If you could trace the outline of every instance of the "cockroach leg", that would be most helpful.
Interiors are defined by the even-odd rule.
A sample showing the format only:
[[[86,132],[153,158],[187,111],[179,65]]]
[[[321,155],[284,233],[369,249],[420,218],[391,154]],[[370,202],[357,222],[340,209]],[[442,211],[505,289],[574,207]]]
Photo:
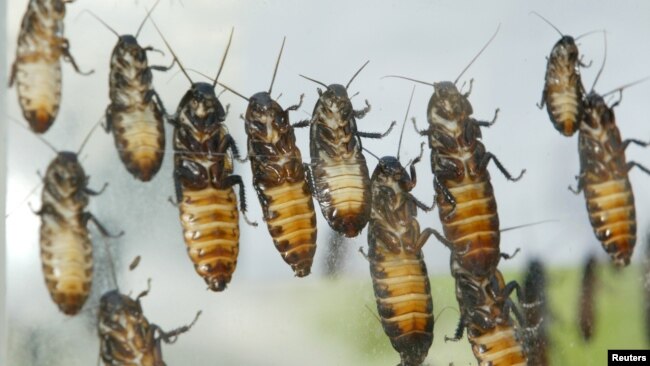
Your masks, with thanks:
[[[415,203],[417,207],[426,212],[430,212],[435,206],[435,199],[431,206],[428,206],[419,200],[410,193],[409,194],[409,198]]]
[[[316,199],[320,201],[320,192],[316,189],[314,181],[313,172],[310,165],[307,163],[303,163],[303,168],[305,171],[305,179],[309,188],[312,193],[312,195],[316,197]]]
[[[149,66],[150,69],[153,70],[165,72],[168,71],[173,68],[176,62],[176,61],[175,57],[172,62],[169,66],[155,65]],[[161,53],[163,52],[161,51],[160,51]]]
[[[591,67],[593,60],[590,60],[588,64],[585,64],[583,60],[584,60],[584,55],[581,55],[579,60],[578,63],[580,67],[587,68]]]
[[[303,102],[304,96],[304,94],[301,94],[300,96],[299,103],[291,106],[286,109],[285,108],[285,112],[294,111],[298,109],[299,109]]]
[[[137,296],[135,300],[137,302],[139,302],[141,298],[147,296],[151,290],[151,279],[150,277],[147,281],[147,288],[144,290],[139,294]]]
[[[509,260],[513,258],[520,252],[520,248],[518,248],[511,254],[510,254],[502,252],[500,253],[500,257],[506,260]]]
[[[353,115],[355,118],[360,119],[364,118],[367,113],[371,110],[371,106],[368,101],[369,100],[365,100],[366,107],[360,110],[355,110],[353,111]]]
[[[249,220],[247,216],[247,206],[245,194],[245,188],[241,176],[237,175],[230,175],[225,179],[224,184],[227,187],[232,187],[237,184],[239,187],[240,205],[240,209],[245,220],[247,224],[254,227],[258,226],[257,222]]]
[[[195,317],[192,322],[188,325],[183,326],[167,332],[163,331],[160,327],[156,326],[156,330],[158,331],[159,339],[168,344],[175,343],[177,339],[180,334],[188,332],[196,323],[203,311],[198,311]]]
[[[90,71],[84,71],[86,72],[80,70],[74,58],[70,52],[70,47],[69,42],[67,39],[63,38],[61,41],[61,49],[63,54],[64,60],[65,60],[71,63],[76,72],[82,75],[89,75],[94,73],[94,69],[88,70]]]
[[[368,256],[364,251],[363,247],[360,246],[358,250],[361,255],[368,261],[370,261],[369,257]]]
[[[311,120],[310,119],[306,119],[292,124],[292,127],[297,128],[302,128],[310,126],[311,122]]]
[[[392,121],[392,122],[388,130],[382,133],[374,133],[357,131],[356,134],[357,136],[365,138],[380,139],[386,137],[392,130],[396,124],[396,121]]]
[[[484,156],[482,160],[479,165],[479,170],[486,169],[488,164],[489,164],[490,160],[493,160],[497,167],[506,178],[511,181],[515,182],[521,179],[525,173],[527,169],[523,169],[517,177],[512,177],[511,175],[505,168],[494,154],[487,152]]]
[[[636,139],[627,139],[623,141],[622,148],[624,151],[632,143],[642,147],[646,147],[650,145],[650,142],[647,142]]]
[[[82,220],[83,220],[84,225],[85,227],[88,221],[92,221],[98,229],[103,236],[110,238],[118,238],[124,235],[124,231],[121,231],[117,234],[112,234],[108,232],[108,231],[99,221],[93,214],[89,212],[85,212]]]
[[[472,92],[474,79],[472,77],[469,82],[469,90],[465,93],[462,95],[466,98],[468,98]],[[464,83],[462,88],[461,86],[461,91],[464,86]]]
[[[17,61],[15,61],[12,65],[9,80],[8,87],[12,87],[15,81],[15,79],[17,71]]]
[[[643,171],[645,173],[649,175],[650,175],[650,169],[647,168],[639,163],[638,163],[634,161],[631,161],[627,163],[627,171],[629,172],[632,168],[636,167]]]
[[[623,94],[623,90],[619,90],[619,99],[610,106],[610,109],[612,109],[616,107],[622,102]]]
[[[97,196],[103,193],[110,183],[106,182],[99,191],[95,191],[86,187],[84,187],[83,191],[87,194],[93,196]]]
[[[168,198],[168,202],[174,206],[174,207],[178,208],[180,206],[180,202],[179,202],[175,200],[174,200],[172,196],[169,196]]]
[[[496,121],[500,110],[498,107],[495,111],[495,113],[493,119],[490,121],[474,121],[475,124],[481,127],[491,127]]]
[[[445,339],[445,342],[451,341],[455,342],[460,341],[464,333],[465,328],[463,316],[461,315],[455,332],[453,337],[451,337],[445,336],[444,341]]]
[[[418,129],[417,124],[415,117],[411,117],[413,118],[411,119],[415,130],[419,135],[424,136],[428,136],[432,134],[432,131],[429,129],[422,130]]]
[[[242,163],[244,163],[249,160],[249,156],[246,156],[246,157],[242,159],[238,148],[236,142],[232,136],[228,134],[227,136],[226,134],[226,150],[230,149],[232,153],[234,158],[238,161]]]
[[[143,48],[143,51],[148,52],[156,52],[164,56],[165,55],[164,51],[157,49],[152,46],[148,46]],[[175,62],[177,60],[175,59],[174,59],[174,63],[173,64],[172,62],[172,67]]]

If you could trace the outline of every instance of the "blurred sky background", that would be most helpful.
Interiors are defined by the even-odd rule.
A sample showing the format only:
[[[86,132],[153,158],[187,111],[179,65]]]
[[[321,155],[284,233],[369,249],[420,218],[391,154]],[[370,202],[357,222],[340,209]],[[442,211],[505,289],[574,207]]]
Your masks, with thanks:
[[[500,262],[504,269],[518,269],[535,256],[555,266],[575,266],[591,251],[605,257],[589,226],[583,195],[575,196],[566,189],[579,171],[576,137],[564,138],[552,126],[545,111],[534,106],[541,98],[547,56],[560,35],[529,11],[536,10],[567,34],[575,36],[596,29],[608,30],[608,61],[596,89],[602,93],[648,75],[650,3],[642,1],[617,2],[605,1],[416,1],[182,0],[162,0],[153,17],[185,66],[214,76],[232,26],[236,27],[232,45],[220,80],[247,96],[268,88],[283,35],[288,38],[274,88],[274,96],[281,93],[280,104],[287,108],[305,94],[303,108],[290,114],[293,122],[309,117],[317,98],[316,85],[299,77],[300,73],[328,83],[345,83],[367,59],[370,63],[349,88],[357,110],[368,100],[373,110],[356,123],[361,131],[384,131],[393,119],[402,122],[413,83],[402,80],[380,78],[387,74],[400,74],[432,82],[454,79],[501,24],[500,34],[458,83],[475,79],[470,99],[477,119],[490,120],[496,108],[501,108],[497,124],[482,131],[485,145],[515,175],[524,167],[528,173],[517,183],[508,182],[494,166],[490,167],[502,228],[551,219],[558,221],[502,234],[501,245],[504,252],[522,251],[514,260]],[[102,196],[92,198],[88,209],[113,232],[125,230],[125,237],[110,242],[117,260],[120,285],[124,292],[141,290],[151,276],[154,288],[144,302],[148,317],[167,328],[189,322],[197,308],[205,311],[196,331],[183,336],[177,345],[164,348],[170,365],[218,363],[197,349],[223,348],[221,364],[348,364],[344,345],[322,345],[293,326],[291,318],[309,310],[269,299],[279,292],[316,292],[325,269],[329,228],[318,208],[319,242],[312,276],[297,280],[271,243],[252,184],[249,164],[236,164],[235,172],[245,179],[250,217],[261,224],[255,229],[241,221],[240,255],[237,269],[227,291],[218,294],[208,293],[186,255],[177,210],[166,200],[173,195],[171,129],[167,125],[167,150],[161,170],[150,183],[140,183],[122,167],[111,137],[98,128],[83,153],[83,164],[94,190],[109,182],[109,187]],[[39,220],[22,200],[40,183],[36,171],[44,172],[54,154],[33,135],[4,118],[8,130],[7,195],[7,253],[9,334],[12,360],[29,359],[32,365],[86,365],[96,362],[96,342],[92,319],[64,318],[50,300],[42,278],[38,242]],[[82,70],[95,69],[93,76],[77,75],[69,64],[63,62],[63,97],[59,117],[44,137],[59,149],[77,150],[84,136],[103,114],[108,102],[108,60],[117,38],[89,15],[80,15],[85,8],[93,11],[120,33],[133,33],[154,1],[80,0],[67,6],[65,35],[70,39],[71,51]],[[615,115],[623,138],[650,139],[650,117],[647,110],[650,82],[628,89]],[[173,111],[190,85],[176,67],[168,73],[154,72],[154,84],[168,111]],[[639,242],[644,243],[650,212],[649,177],[635,169],[629,174],[636,196]],[[341,278],[370,281],[367,263],[356,251],[366,244],[366,229],[356,239],[347,241]],[[581,71],[585,87],[589,89],[603,59],[603,35],[595,34],[579,40],[580,52],[594,65]],[[85,355],[59,356],[58,361],[43,357],[44,351],[27,350],[20,340],[36,334],[52,347],[72,339]],[[7,0],[5,60],[13,63],[18,29],[27,0]],[[225,92],[220,101],[232,105],[226,123],[242,151],[247,148],[243,122],[239,117],[247,109],[244,100]],[[93,230],[97,259],[94,295],[85,306],[90,314],[99,294],[110,287],[101,237]],[[430,274],[448,274],[449,251],[432,237],[423,249]],[[165,51],[165,55],[149,53],[151,64],[167,65],[173,60],[151,23],[146,24],[138,41]],[[429,204],[434,197],[427,149],[419,167],[415,196]],[[426,124],[426,107],[433,88],[418,84],[410,113],[422,129]],[[395,155],[399,133],[399,128],[383,140],[363,139],[364,146],[378,155]],[[419,153],[420,138],[408,123],[402,154],[404,163]],[[8,91],[6,115],[23,121],[14,88]],[[633,145],[627,151],[627,158],[650,166],[650,153]],[[440,228],[437,211],[419,214],[420,226]],[[308,128],[295,131],[304,159],[309,157]],[[282,347],[301,341],[302,356],[289,355]],[[125,268],[135,255],[142,255],[142,264],[132,273]],[[38,209],[40,190],[28,200]],[[257,352],[249,352],[251,338],[256,340]],[[371,173],[377,161],[366,155]]]

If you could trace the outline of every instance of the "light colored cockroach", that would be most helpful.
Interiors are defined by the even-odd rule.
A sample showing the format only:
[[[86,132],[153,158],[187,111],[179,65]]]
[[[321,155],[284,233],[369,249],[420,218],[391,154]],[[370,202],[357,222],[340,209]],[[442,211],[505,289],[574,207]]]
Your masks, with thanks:
[[[81,72],[70,52],[68,40],[63,35],[65,8],[66,4],[73,1],[55,0],[30,0],[22,20],[17,43],[16,59],[13,64],[9,84],[10,88],[16,82],[19,102],[24,116],[33,131],[39,133],[45,133],[53,123],[58,113],[61,100],[61,56],[65,60],[70,62],[78,73],[86,75],[94,72]]]
[[[356,120],[364,117],[371,107],[366,100],[366,107],[361,110],[354,110],[347,90],[354,79],[368,63],[367,61],[354,75],[346,85],[335,84],[327,85],[319,81],[300,75],[303,77],[325,87],[325,91],[318,89],[319,98],[315,106],[311,120],[295,123],[294,127],[310,126],[310,152],[311,156],[310,173],[314,184],[315,194],[324,216],[332,229],[348,237],[356,237],[367,224],[370,213],[370,181],[366,161],[362,151],[361,138],[382,138],[390,132],[395,123],[384,133],[370,133],[358,131]]]
[[[259,92],[248,98],[221,83],[220,85],[247,101],[248,105],[245,116],[245,128],[248,138],[248,155],[251,161],[253,184],[258,196],[269,232],[277,249],[286,263],[289,264],[297,277],[303,277],[310,274],[316,247],[317,232],[315,211],[312,199],[312,186],[308,180],[300,151],[296,145],[294,129],[289,120],[289,112],[298,109],[302,102],[302,95],[299,104],[284,109],[270,96],[284,46],[285,38],[276,63],[271,85],[268,91]]]
[[[537,105],[541,109],[546,105],[548,115],[556,130],[566,136],[572,136],[578,129],[583,116],[582,100],[585,92],[582,82],[579,67],[587,67],[581,60],[576,42],[582,36],[575,38],[564,34],[548,20],[535,12],[531,12],[553,27],[560,34],[561,38],[554,46],[548,58],[543,92],[541,102]]]
[[[433,305],[427,270],[421,248],[435,231],[429,228],[421,231],[417,218],[417,208],[427,211],[433,209],[418,201],[410,192],[417,183],[415,164],[420,161],[422,153],[410,163],[410,173],[399,163],[399,146],[397,157],[387,156],[380,159],[373,173],[371,181],[371,200],[372,206],[368,229],[368,258],[378,311],[384,331],[389,338],[393,347],[400,355],[401,361],[400,366],[419,366],[425,359],[433,340]]]
[[[136,178],[142,181],[150,181],[160,168],[163,160],[165,145],[164,118],[165,110],[161,100],[152,85],[152,70],[166,71],[171,67],[155,66],[148,66],[147,52],[155,49],[151,47],[142,47],[137,40],[139,34],[149,16],[159,2],[157,1],[140,25],[135,35],[120,35],[92,12],[87,11],[118,37],[118,41],[113,49],[110,62],[109,85],[109,96],[111,101],[106,111],[106,123],[105,128],[107,132],[112,131],[120,158],[129,172]]]
[[[633,161],[626,162],[625,151],[631,143],[646,147],[649,143],[634,139],[622,140],[614,115],[614,109],[621,101],[620,99],[609,107],[603,97],[616,92],[621,92],[627,87],[648,79],[646,78],[618,88],[602,95],[595,92],[594,88],[605,64],[604,60],[591,91],[584,100],[585,115],[580,125],[579,139],[580,171],[577,190],[569,187],[574,193],[584,192],[589,219],[595,235],[616,266],[623,267],[629,264],[636,241],[636,214],[633,193],[628,174],[631,169],[636,167],[650,175],[650,170],[642,165]]]
[[[524,324],[522,325],[524,333],[525,347],[529,364],[535,366],[545,366],[549,364],[548,353],[549,343],[547,331],[549,313],[546,295],[547,282],[544,267],[541,261],[534,260],[529,263],[526,275],[524,281],[521,303],[523,314]]]
[[[514,324],[510,316],[511,312],[521,319],[514,304],[509,297],[513,291],[519,292],[518,284],[514,281],[506,284],[502,275],[497,269],[488,277],[475,276],[452,256],[451,261],[451,271],[456,283],[456,296],[460,306],[461,318],[454,337],[452,338],[445,337],[445,340],[457,341],[461,339],[465,329],[474,354],[480,366],[522,366],[528,364],[523,344],[523,338]]]
[[[471,117],[473,110],[468,98],[472,88],[462,95],[455,85],[462,75],[486,48],[498,33],[499,29],[465,68],[454,82],[429,83],[399,76],[393,76],[433,86],[434,92],[429,101],[427,112],[429,128],[418,133],[428,137],[431,153],[431,166],[434,176],[434,187],[436,192],[439,215],[447,241],[443,241],[450,249],[461,265],[476,276],[488,278],[491,272],[496,269],[500,258],[508,256],[500,252],[500,243],[499,221],[496,202],[487,167],[492,160],[509,181],[518,181],[524,173],[524,169],[518,177],[512,177],[496,157],[485,148],[482,141],[480,127],[489,127],[495,122],[498,112],[497,108],[493,121],[478,121]]]
[[[581,284],[580,296],[578,312],[579,324],[580,333],[585,341],[590,341],[594,333],[595,321],[595,293],[597,285],[596,271],[597,263],[596,257],[592,255],[587,260],[584,266]]]
[[[244,185],[241,176],[233,174],[233,157],[239,160],[239,153],[235,142],[224,123],[227,113],[215,93],[214,89],[226,59],[233,35],[232,31],[214,83],[193,82],[154,22],[156,28],[185,75],[191,83],[191,87],[182,98],[175,114],[169,121],[174,127],[174,182],[185,244],[196,271],[203,278],[210,289],[214,291],[223,291],[229,283],[236,268],[239,249],[239,213],[237,209],[237,198],[233,189],[235,185],[239,185],[240,208],[247,222],[245,214],[247,210]]]
[[[198,312],[192,323],[167,332],[162,330],[158,325],[149,322],[143,312],[140,301],[150,290],[149,288],[137,296],[135,300],[126,295],[122,294],[117,290],[108,291],[101,297],[99,313],[98,330],[100,341],[100,358],[105,365],[152,366],[165,366],[162,355],[162,342],[169,344],[176,342],[179,335],[189,331],[199,318],[201,311]]]

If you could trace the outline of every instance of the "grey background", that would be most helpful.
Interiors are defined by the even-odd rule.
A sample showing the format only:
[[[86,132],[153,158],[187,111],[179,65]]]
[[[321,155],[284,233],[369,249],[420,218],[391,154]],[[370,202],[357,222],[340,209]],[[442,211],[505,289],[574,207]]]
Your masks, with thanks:
[[[536,9],[568,34],[576,35],[595,29],[608,29],[608,63],[596,89],[603,92],[647,75],[650,46],[645,40],[650,32],[650,3],[595,1],[329,1],[196,0],[162,1],[153,16],[185,65],[214,76],[231,27],[236,27],[233,43],[221,80],[246,95],[268,88],[282,36],[288,38],[273,93],[285,107],[297,101],[301,93],[306,93],[302,109],[290,115],[295,121],[308,117],[317,98],[315,84],[298,77],[299,72],[328,83],[345,83],[365,60],[372,61],[350,87],[357,109],[368,98],[374,109],[357,124],[363,131],[383,131],[391,121],[403,118],[412,84],[401,80],[379,79],[386,74],[401,74],[429,81],[453,80],[501,23],[501,31],[491,45],[463,77],[461,82],[475,79],[471,100],[477,119],[491,119],[495,108],[501,108],[498,123],[483,132],[485,144],[513,174],[526,167],[527,175],[518,183],[509,183],[490,165],[502,227],[553,219],[558,221],[502,234],[503,251],[523,250],[519,256],[500,265],[506,269],[518,269],[535,255],[556,266],[575,266],[591,251],[605,257],[589,226],[582,195],[576,197],[566,189],[578,172],[577,137],[564,138],[552,128],[546,113],[534,107],[541,95],[547,54],[560,35],[529,12]],[[125,292],[138,292],[151,276],[154,290],[144,301],[147,316],[167,328],[186,323],[200,307],[205,313],[195,330],[164,351],[168,364],[351,364],[352,354],[345,344],[320,340],[298,320],[311,315],[309,307],[282,296],[308,297],[321,286],[328,225],[318,212],[319,247],[313,276],[297,280],[275,250],[264,225],[247,164],[235,167],[246,184],[251,217],[263,224],[253,229],[241,222],[239,265],[229,289],[219,295],[207,292],[202,280],[195,274],[186,255],[176,209],[166,201],[173,192],[169,127],[164,166],[152,182],[144,184],[131,178],[118,160],[111,136],[97,130],[82,156],[92,189],[110,182],[106,193],[92,200],[89,209],[112,231],[125,230],[126,236],[109,243],[118,262],[119,286]],[[38,244],[39,219],[31,213],[24,199],[39,182],[36,171],[43,171],[54,154],[33,136],[9,121],[0,126],[0,136],[8,141],[7,182],[7,261],[7,302],[10,364],[50,365],[86,365],[96,361],[97,344],[92,314],[100,293],[111,287],[101,237],[94,235],[97,259],[94,293],[81,317],[65,318],[50,301],[41,275]],[[89,129],[102,115],[107,103],[108,59],[116,38],[91,17],[78,15],[85,9],[93,10],[120,33],[134,31],[152,2],[83,0],[68,6],[65,35],[70,38],[72,52],[82,69],[95,69],[95,74],[86,77],[74,73],[70,65],[64,64],[63,104],[57,120],[45,138],[60,149],[76,150]],[[650,138],[647,96],[650,90],[649,82],[628,90],[615,114],[623,137]],[[170,112],[190,85],[177,68],[168,73],[154,73],[154,84]],[[366,242],[366,232],[348,243],[342,280],[369,283],[367,264],[355,250]],[[635,192],[641,244],[644,240],[649,211],[648,177],[636,170],[630,175]],[[603,57],[602,35],[593,35],[580,40],[580,51],[595,65],[582,71],[585,85],[589,89]],[[6,53],[1,62],[13,62],[16,36],[27,0],[8,1]],[[225,92],[221,101],[232,105],[226,124],[242,149],[246,150],[243,123],[238,117],[247,107],[241,99]],[[433,239],[424,248],[428,268],[431,274],[448,274],[448,250]],[[418,166],[419,185],[413,193],[426,203],[433,199],[431,170],[425,162]],[[431,88],[418,85],[411,112],[421,128],[426,124],[425,111]],[[399,129],[382,141],[365,140],[363,145],[378,155],[395,154]],[[408,125],[405,133],[404,162],[418,153],[421,140]],[[145,26],[139,41],[167,51],[150,23]],[[7,115],[22,120],[15,91],[9,89]],[[647,151],[631,146],[627,158],[650,165]],[[419,215],[421,225],[440,228],[437,212]],[[308,130],[296,131],[304,159],[308,157]],[[135,255],[142,255],[142,264],[132,273],[125,268]],[[168,64],[172,58],[151,52],[151,64]],[[443,363],[455,360],[432,350],[431,356]],[[300,344],[301,352],[286,353],[286,344]],[[40,207],[38,193],[28,198],[35,208]],[[3,86],[7,70],[0,63]],[[371,171],[375,166],[374,158],[367,156]],[[351,310],[363,305],[350,302]]]

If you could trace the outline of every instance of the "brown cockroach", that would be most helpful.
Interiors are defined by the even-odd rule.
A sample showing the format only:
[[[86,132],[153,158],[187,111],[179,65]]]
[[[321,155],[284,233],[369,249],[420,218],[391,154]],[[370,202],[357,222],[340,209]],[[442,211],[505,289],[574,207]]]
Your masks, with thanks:
[[[629,264],[636,241],[636,216],[633,191],[629,179],[629,172],[634,166],[650,175],[650,170],[637,162],[626,162],[625,151],[631,143],[646,147],[649,143],[634,139],[622,140],[614,115],[614,108],[621,103],[623,89],[647,79],[647,78],[622,86],[600,96],[593,90],[605,64],[605,59],[591,90],[584,100],[585,115],[580,125],[579,140],[580,172],[577,189],[568,188],[576,194],[583,190],[584,192],[588,214],[595,235],[616,266],[623,267]],[[616,92],[620,92],[621,98],[609,107],[603,97]]]
[[[524,281],[521,303],[523,314],[524,323],[522,325],[525,336],[525,347],[529,364],[535,366],[545,366],[549,364],[548,353],[549,344],[547,331],[549,310],[546,295],[547,282],[544,267],[540,260],[534,260],[529,263],[526,275]]]
[[[466,269],[453,255],[451,261],[451,271],[456,283],[456,296],[460,306],[461,318],[454,337],[452,338],[445,337],[445,340],[457,341],[461,339],[465,329],[474,354],[480,366],[522,366],[528,364],[521,337],[510,316],[511,312],[520,319],[517,309],[509,297],[514,290],[519,294],[519,285],[513,281],[506,284],[502,275],[497,268],[489,277],[476,276]]]
[[[161,100],[152,85],[152,70],[165,71],[172,67],[156,66],[149,66],[146,52],[154,50],[154,47],[142,47],[137,40],[139,34],[151,13],[159,2],[158,0],[141,23],[134,35],[120,35],[107,24],[92,12],[87,11],[118,37],[118,41],[113,49],[110,62],[109,85],[109,95],[111,102],[107,108],[105,130],[113,133],[119,155],[127,170],[136,178],[142,181],[150,181],[160,168],[163,160],[165,145],[164,118],[165,110]]]
[[[499,109],[491,122],[478,121],[471,117],[473,110],[468,98],[473,84],[470,80],[470,90],[462,95],[455,85],[463,74],[486,48],[498,33],[499,28],[492,37],[453,82],[429,83],[399,76],[393,76],[433,86],[434,92],[430,99],[427,111],[429,129],[421,131],[416,129],[422,136],[427,136],[431,150],[431,166],[434,176],[434,185],[440,217],[446,238],[443,242],[448,246],[461,265],[476,276],[487,277],[496,268],[500,258],[509,256],[500,252],[500,240],[499,221],[496,202],[487,166],[492,160],[508,180],[517,181],[523,176],[525,168],[517,178],[511,176],[494,154],[487,151],[481,139],[481,127],[489,127],[495,122]]]
[[[395,123],[384,133],[371,133],[358,131],[356,119],[362,119],[371,108],[366,100],[366,107],[361,110],[354,110],[347,90],[354,79],[368,63],[368,61],[359,69],[345,86],[338,84],[327,85],[314,79],[301,75],[302,77],[323,86],[326,90],[318,89],[319,98],[315,106],[311,119],[294,124],[294,128],[310,126],[310,150],[311,160],[309,173],[314,184],[316,198],[320,205],[323,214],[331,228],[347,237],[356,237],[367,224],[370,213],[370,182],[368,169],[362,150],[361,137],[379,139],[390,133]]]
[[[247,210],[244,185],[241,176],[233,174],[233,157],[239,160],[239,152],[235,142],[224,123],[227,113],[216,95],[214,90],[226,59],[234,30],[232,31],[214,83],[193,82],[155,23],[153,23],[165,43],[191,84],[191,88],[183,96],[174,115],[168,120],[174,127],[174,182],[185,244],[196,271],[203,278],[210,289],[214,291],[223,291],[229,283],[236,268],[239,249],[239,213],[237,209],[237,199],[233,187],[239,185],[240,207],[245,220],[252,225],[257,225],[248,221],[245,214]]]
[[[94,71],[81,72],[71,54],[68,40],[63,37],[64,20],[66,4],[74,0],[29,0],[26,12],[23,17],[17,43],[16,58],[13,64],[9,84],[10,88],[16,81],[19,102],[24,116],[33,131],[39,133],[45,133],[53,123],[58,113],[61,99],[61,56],[65,60],[70,62],[76,71],[81,74],[88,75]]]
[[[428,207],[413,196],[410,192],[415,186],[417,182],[415,165],[420,161],[422,154],[410,163],[410,175],[399,161],[399,144],[397,157],[389,156],[382,157],[378,162],[371,179],[371,198],[372,206],[368,230],[368,259],[378,311],[384,331],[389,338],[393,347],[400,355],[401,361],[400,366],[419,366],[425,359],[433,340],[434,319],[430,285],[426,266],[421,248],[435,230],[428,228],[422,231],[417,220],[417,208],[428,211],[434,207]]]
[[[597,263],[596,257],[592,255],[587,260],[584,267],[582,279],[578,313],[580,333],[585,341],[590,341],[593,335],[595,323],[595,293],[597,285],[596,271]]]
[[[176,342],[179,335],[189,331],[199,318],[201,311],[198,312],[191,324],[168,331],[164,331],[157,325],[149,322],[143,312],[140,299],[148,294],[150,287],[133,299],[126,295],[120,293],[117,289],[106,292],[100,299],[98,330],[100,341],[100,357],[104,365],[165,366],[162,355],[162,342],[169,344]]]
[[[541,101],[537,106],[541,109],[546,105],[548,115],[556,130],[566,136],[572,136],[578,129],[584,113],[582,102],[585,91],[581,79],[579,68],[588,66],[582,62],[576,42],[581,36],[575,38],[564,34],[548,20],[536,12],[531,12],[548,24],[560,34],[561,38],[554,46],[548,58],[544,87]]]
[[[221,83],[218,84],[249,102],[246,113],[243,117],[248,138],[248,155],[251,161],[253,184],[258,196],[269,232],[277,249],[286,263],[289,264],[297,277],[303,277],[310,274],[316,247],[317,232],[315,211],[312,199],[312,186],[302,162],[301,152],[296,145],[294,129],[289,120],[289,111],[296,111],[302,103],[302,95],[299,104],[284,109],[270,96],[286,39],[285,36],[275,67],[269,91],[259,92],[248,98]]]

